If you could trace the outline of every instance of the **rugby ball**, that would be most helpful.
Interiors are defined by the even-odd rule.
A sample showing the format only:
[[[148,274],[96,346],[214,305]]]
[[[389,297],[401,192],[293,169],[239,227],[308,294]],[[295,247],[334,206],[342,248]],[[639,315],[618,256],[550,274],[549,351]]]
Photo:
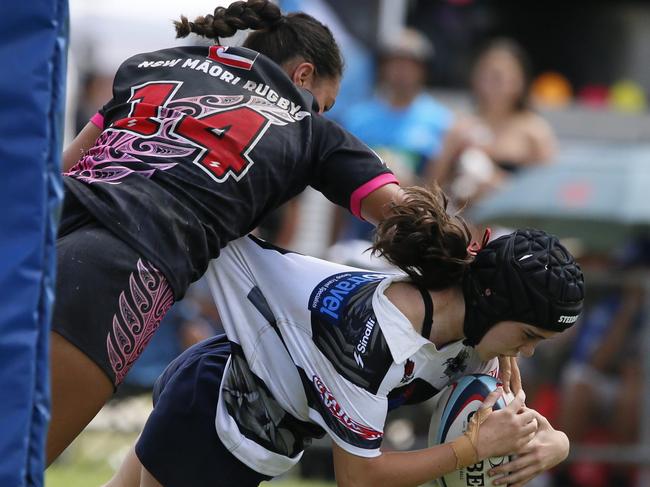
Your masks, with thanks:
[[[428,442],[431,446],[451,441],[464,433],[471,417],[478,409],[488,394],[497,388],[497,380],[491,376],[482,374],[470,374],[462,377],[448,386],[440,392],[430,424]],[[489,477],[487,473],[491,468],[506,463],[511,459],[507,456],[502,457],[491,457],[475,464],[448,474],[436,480],[434,484],[440,487],[462,487],[479,486],[494,487],[493,481],[499,477]],[[506,406],[514,397],[510,394],[507,398],[503,396],[497,400],[493,410],[497,410]]]

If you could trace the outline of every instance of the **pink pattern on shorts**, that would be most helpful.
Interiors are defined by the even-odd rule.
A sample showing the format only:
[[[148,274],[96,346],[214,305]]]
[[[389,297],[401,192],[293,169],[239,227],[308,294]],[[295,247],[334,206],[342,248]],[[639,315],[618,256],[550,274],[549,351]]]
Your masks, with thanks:
[[[112,328],[106,339],[107,351],[112,368],[115,374],[115,386],[120,385],[132,365],[142,353],[158,328],[163,317],[174,302],[173,292],[165,278],[154,266],[139,259],[137,263],[137,273],[132,273],[129,279],[129,289],[121,293],[119,299],[119,312],[113,316]]]

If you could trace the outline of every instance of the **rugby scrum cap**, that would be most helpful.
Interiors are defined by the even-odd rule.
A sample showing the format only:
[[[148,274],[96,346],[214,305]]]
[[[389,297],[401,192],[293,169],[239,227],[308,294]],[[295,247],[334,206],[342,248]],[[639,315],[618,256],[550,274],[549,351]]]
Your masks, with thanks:
[[[464,331],[467,345],[476,346],[492,326],[501,321],[518,321],[552,331],[563,331],[575,323],[581,311],[584,297],[584,279],[581,269],[572,256],[556,237],[540,230],[524,229],[496,239],[476,252],[476,256],[464,278],[463,287],[466,308]]]

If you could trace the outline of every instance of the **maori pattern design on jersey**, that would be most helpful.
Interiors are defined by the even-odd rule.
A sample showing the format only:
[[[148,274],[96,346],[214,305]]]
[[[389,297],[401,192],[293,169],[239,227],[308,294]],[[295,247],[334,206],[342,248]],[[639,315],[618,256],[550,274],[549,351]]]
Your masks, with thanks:
[[[174,301],[172,290],[163,275],[152,265],[139,259],[137,263],[137,271],[131,274],[129,280],[129,289],[121,293],[119,299],[119,311],[113,317],[112,328],[106,338],[107,351],[112,368],[115,374],[115,385],[119,385],[123,380],[131,366],[140,355],[153,336],[163,317]]]
[[[95,146],[89,150],[67,174],[86,183],[98,183],[119,184],[120,180],[132,174],[138,174],[147,178],[151,177],[156,170],[167,170],[177,165],[174,158],[191,156],[196,149],[188,144],[184,145],[173,139],[169,132],[171,128],[183,114],[171,112],[162,124],[160,136],[153,138],[142,138],[132,133],[108,129],[103,132],[97,140]],[[153,158],[157,161],[170,159],[170,162],[155,162],[150,159],[143,165],[143,158]]]
[[[154,118],[160,126],[155,134],[145,136],[137,133],[138,118],[118,120],[119,128],[111,127],[103,131],[93,147],[87,152],[67,174],[86,183],[96,183],[119,184],[125,177],[136,174],[150,179],[156,171],[165,171],[171,169],[181,161],[191,160],[196,161],[200,159],[205,150],[179,132],[179,127],[186,116],[198,121],[225,111],[245,107],[261,115],[265,125],[258,134],[262,135],[269,125],[284,125],[301,120],[310,115],[308,111],[284,109],[259,96],[249,96],[247,100],[241,95],[205,95],[170,101],[167,106],[158,108],[158,116]],[[259,138],[247,148],[249,152]],[[253,164],[249,159],[244,165]]]

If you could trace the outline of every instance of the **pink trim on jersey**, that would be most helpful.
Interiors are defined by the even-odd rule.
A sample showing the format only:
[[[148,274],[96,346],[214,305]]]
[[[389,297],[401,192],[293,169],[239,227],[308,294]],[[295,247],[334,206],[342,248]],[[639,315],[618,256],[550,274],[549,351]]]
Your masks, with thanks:
[[[350,203],[350,209],[353,214],[359,218],[364,219],[361,215],[361,203],[364,198],[377,189],[388,184],[400,184],[393,173],[384,173],[365,183],[354,191],[351,196]]]
[[[103,115],[98,112],[96,114],[91,117],[89,121],[99,128],[103,130],[104,126],[104,119]]]

